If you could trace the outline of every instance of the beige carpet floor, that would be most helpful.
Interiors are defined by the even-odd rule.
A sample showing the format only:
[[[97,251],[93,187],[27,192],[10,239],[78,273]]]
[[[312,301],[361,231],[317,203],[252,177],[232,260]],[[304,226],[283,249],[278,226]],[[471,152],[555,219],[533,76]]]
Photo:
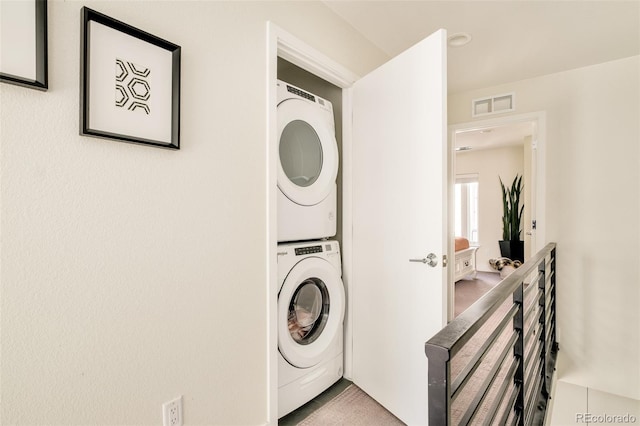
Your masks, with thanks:
[[[475,279],[463,279],[455,283],[455,291],[454,295],[455,299],[454,306],[454,316],[457,316],[465,310],[486,293],[499,283],[501,279],[499,273],[479,271]]]
[[[357,426],[382,426],[405,425],[403,423],[384,408],[355,385],[352,384],[337,396],[298,424],[300,426],[329,426],[334,425]]]

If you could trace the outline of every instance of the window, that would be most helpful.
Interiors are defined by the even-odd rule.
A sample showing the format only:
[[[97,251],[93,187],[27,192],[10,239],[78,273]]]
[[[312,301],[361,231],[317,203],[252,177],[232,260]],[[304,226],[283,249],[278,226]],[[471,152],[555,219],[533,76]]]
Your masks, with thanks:
[[[456,175],[455,194],[455,235],[467,238],[471,244],[478,245],[479,240],[478,231],[478,193],[479,187],[477,174]]]

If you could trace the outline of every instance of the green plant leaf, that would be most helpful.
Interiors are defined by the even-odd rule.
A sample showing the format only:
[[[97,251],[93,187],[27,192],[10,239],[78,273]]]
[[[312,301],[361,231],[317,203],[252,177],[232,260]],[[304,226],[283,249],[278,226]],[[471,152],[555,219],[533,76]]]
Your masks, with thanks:
[[[503,209],[502,224],[503,222],[503,240],[507,241],[512,240],[520,240],[522,224],[522,217],[524,208],[524,204],[520,205],[523,186],[522,183],[522,175],[517,174],[508,190],[499,176],[502,193]]]

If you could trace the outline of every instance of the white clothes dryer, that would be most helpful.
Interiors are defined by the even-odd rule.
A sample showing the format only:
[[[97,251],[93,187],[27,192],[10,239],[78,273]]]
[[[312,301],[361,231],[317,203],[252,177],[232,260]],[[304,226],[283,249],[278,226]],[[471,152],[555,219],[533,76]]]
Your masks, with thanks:
[[[277,113],[279,149],[278,175],[277,179],[278,191],[278,242],[309,240],[336,236],[337,189],[336,184],[339,162],[332,103],[326,100],[282,81],[278,81],[277,96],[278,100]]]
[[[341,275],[340,249],[337,241],[317,241],[316,242],[278,244],[278,277],[280,286],[278,296],[278,414],[279,418],[298,408],[321,393],[343,376],[343,324],[345,309],[345,293]]]

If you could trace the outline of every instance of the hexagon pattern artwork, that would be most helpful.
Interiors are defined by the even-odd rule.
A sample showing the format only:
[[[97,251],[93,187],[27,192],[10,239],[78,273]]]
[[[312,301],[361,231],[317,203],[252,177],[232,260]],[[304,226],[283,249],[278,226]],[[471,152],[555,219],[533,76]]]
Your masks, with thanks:
[[[151,113],[147,102],[150,98],[150,86],[147,78],[150,74],[150,69],[134,63],[120,59],[116,59],[115,76],[116,83],[115,90],[115,103],[116,107],[125,108],[130,111],[142,110],[147,114]]]

